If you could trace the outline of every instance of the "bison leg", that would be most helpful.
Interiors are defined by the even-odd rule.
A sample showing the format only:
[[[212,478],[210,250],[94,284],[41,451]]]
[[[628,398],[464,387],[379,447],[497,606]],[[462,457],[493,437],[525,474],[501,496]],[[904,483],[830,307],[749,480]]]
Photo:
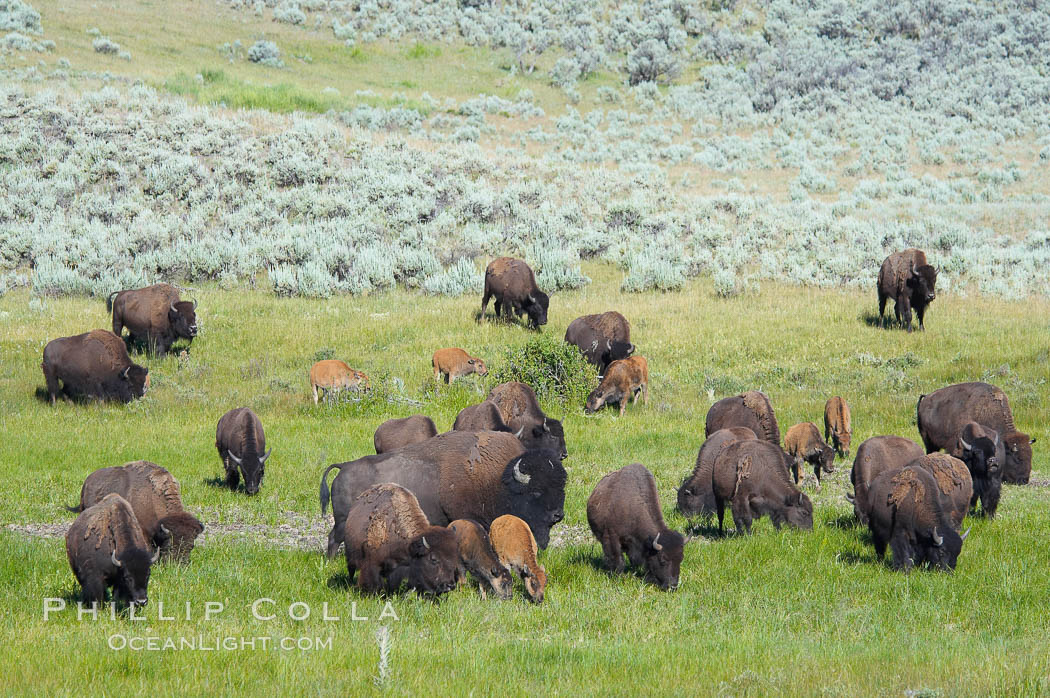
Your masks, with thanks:
[[[114,310],[113,315],[112,324],[112,328],[113,332],[117,337],[121,337],[121,335],[123,328],[122,316],[118,311]]]
[[[923,306],[916,306],[915,311],[917,316],[919,329],[923,332],[925,330],[924,323],[924,317],[926,306],[922,305]]]
[[[914,558],[915,554],[912,546],[906,535],[901,534],[896,534],[890,542],[890,546],[893,558],[893,568],[896,570],[902,570],[908,572],[914,567],[915,562]]]
[[[383,590],[382,580],[380,572],[379,566],[373,562],[366,560],[358,574],[358,580],[357,584],[360,590],[366,593],[374,594]]]
[[[54,369],[45,362],[41,364],[44,375],[50,402],[52,406],[56,404],[56,397],[60,391],[59,381],[55,373]]]
[[[752,521],[750,501],[749,503],[749,497],[741,493],[732,500],[732,514],[738,535],[750,534]]]
[[[224,460],[225,474],[225,484],[232,490],[236,490],[240,480],[240,474],[236,464],[231,464],[228,454]]]
[[[882,560],[885,555],[887,545],[887,541],[872,527],[868,526],[872,534],[873,542],[877,559]]]
[[[902,326],[906,328],[908,332],[912,332],[912,316],[910,298],[904,297],[898,302],[899,316],[899,320]]]
[[[101,604],[105,602],[106,594],[106,586],[102,579],[97,575],[93,575],[88,579],[79,579],[82,587],[81,600],[86,604]]]
[[[715,493],[715,504],[719,527],[720,536],[724,534],[724,517],[725,501]]]
[[[336,554],[340,545],[343,541],[340,533],[343,529],[338,520],[336,520],[328,537],[328,543],[326,551],[327,558],[332,559]],[[350,579],[353,580],[353,569],[350,570]],[[348,559],[348,567],[349,565],[349,557]]]
[[[879,322],[880,326],[885,326],[884,316],[886,303],[889,298],[880,291],[878,294],[879,316]]]
[[[617,573],[624,571],[625,567],[622,550],[618,536],[608,534],[602,539],[602,544],[604,556],[604,563],[607,569]]]

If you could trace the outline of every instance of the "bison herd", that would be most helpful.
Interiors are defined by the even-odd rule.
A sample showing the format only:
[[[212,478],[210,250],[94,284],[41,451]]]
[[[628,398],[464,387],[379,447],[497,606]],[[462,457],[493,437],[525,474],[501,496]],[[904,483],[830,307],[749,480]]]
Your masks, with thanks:
[[[550,543],[552,528],[564,518],[567,446],[562,423],[545,414],[531,386],[511,381],[494,386],[483,401],[460,410],[448,432],[439,433],[433,419],[422,414],[380,423],[374,434],[375,454],[328,466],[320,476],[319,498],[322,516],[331,503],[333,522],[325,552],[332,558],[342,545],[350,578],[365,593],[392,593],[406,587],[433,597],[476,578],[481,595],[511,598],[516,575],[530,600],[542,602],[548,579],[537,552]],[[1016,429],[1005,393],[984,382],[948,386],[918,399],[917,424],[923,444],[895,435],[873,436],[859,446],[850,472],[855,520],[869,528],[878,558],[890,547],[894,569],[908,569],[921,564],[953,570],[967,534],[960,532],[964,517],[980,503],[983,515],[994,517],[1004,483],[1028,482],[1034,440]],[[749,534],[754,520],[767,515],[775,527],[813,528],[813,502],[799,487],[810,468],[818,486],[822,475],[834,472],[835,456],[849,457],[852,432],[849,406],[837,395],[825,403],[823,437],[815,422],[801,422],[781,434],[769,396],[754,390],[714,402],[705,419],[705,437],[692,470],[677,490],[677,508],[686,518],[716,516],[721,533],[727,504],[738,534]],[[82,488],[77,518],[66,536],[67,553],[86,602],[103,602],[109,587],[118,602],[144,605],[151,567],[161,558],[186,561],[204,525],[183,508],[178,484],[167,469],[140,461],[91,473]],[[179,338],[190,340],[197,334],[196,303],[181,300],[175,287],[160,284],[109,296],[114,332],[97,330],[47,343],[42,366],[51,403],[59,397],[128,400],[143,396],[149,385],[148,370],[131,362],[126,348],[136,341],[160,356]],[[653,474],[636,462],[606,475],[596,484],[586,506],[587,521],[611,572],[625,571],[625,557],[645,579],[666,590],[678,588],[686,536],[666,526]],[[630,324],[622,314],[612,311],[578,318],[568,326],[564,339],[600,370],[599,383],[584,404],[587,414],[614,403],[622,416],[629,400],[648,399],[648,364],[630,340]],[[262,423],[250,408],[228,410],[218,421],[215,442],[229,488],[258,493],[269,454]],[[938,274],[918,249],[888,256],[877,278],[881,318],[886,300],[894,298],[898,321],[910,330],[913,308],[921,330]],[[525,315],[533,329],[546,324],[549,301],[524,261],[501,257],[486,270],[481,320],[491,297],[498,316]],[[309,371],[314,398],[341,390],[368,390],[368,377],[339,360],[323,360]],[[431,360],[436,380],[487,374],[486,362],[456,347],[436,350]]]

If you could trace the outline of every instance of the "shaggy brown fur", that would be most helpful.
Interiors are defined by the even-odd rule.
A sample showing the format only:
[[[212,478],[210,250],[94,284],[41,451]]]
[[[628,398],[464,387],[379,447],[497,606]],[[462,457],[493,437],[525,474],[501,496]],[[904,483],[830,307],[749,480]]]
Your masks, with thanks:
[[[639,393],[644,397],[644,404],[648,405],[648,386],[649,378],[647,360],[641,356],[634,356],[629,358],[615,361],[610,364],[599,386],[588,396],[585,407],[586,414],[593,413],[608,403],[618,403],[620,416],[624,414],[629,399],[633,398],[633,403],[637,402]]]
[[[749,428],[760,438],[775,444],[780,445],[780,433],[774,411],[768,396],[759,391],[749,391],[740,395],[728,397],[714,403],[706,415],[705,436],[709,437],[716,431],[737,426]]]
[[[920,249],[910,248],[903,251],[894,253],[887,257],[880,268],[877,283],[880,322],[884,314],[886,300],[895,300],[895,314],[897,321],[911,331],[911,311],[913,307],[917,312],[920,329],[924,329],[924,314],[928,305],[935,297],[935,289],[937,270],[928,264],[925,253]]]
[[[739,440],[758,439],[753,431],[744,427],[734,427],[717,431],[705,440],[698,453],[694,470],[683,482],[678,493],[678,507],[680,512],[687,517],[699,515],[707,517],[714,515],[716,508],[712,476],[715,459],[726,446]]]
[[[468,519],[459,519],[449,523],[448,528],[455,533],[459,549],[460,563],[457,572],[457,586],[464,585],[468,570],[479,582],[479,592],[483,599],[487,598],[485,586],[489,586],[499,599],[508,600],[513,596],[513,580],[509,571],[505,568],[493,549],[485,528],[476,521]]]
[[[827,401],[824,414],[825,434],[825,441],[833,446],[837,453],[842,457],[848,457],[850,451],[851,433],[851,416],[849,408],[844,399],[838,396],[834,396]]]
[[[791,426],[785,435],[785,449],[794,459],[792,470],[795,482],[799,482],[803,463],[812,464],[817,482],[818,490],[820,485],[821,472],[833,473],[834,452],[821,438],[817,426],[811,422],[805,422]]]
[[[107,299],[107,308],[112,310],[112,325],[114,334],[120,337],[125,326],[129,331],[131,338],[144,343],[150,351],[162,357],[179,337],[191,341],[197,334],[196,303],[181,300],[178,289],[168,284],[161,283],[138,289],[115,292]]]
[[[486,399],[495,403],[505,424],[529,448],[545,448],[556,450],[563,460],[568,457],[562,424],[559,420],[547,417],[540,406],[537,396],[530,386],[521,382],[506,382],[492,388]]]
[[[501,314],[510,319],[512,312],[519,316],[524,313],[528,315],[531,326],[535,329],[547,323],[547,313],[549,306],[549,297],[538,288],[533,271],[523,260],[507,257],[502,257],[491,261],[486,270],[480,320],[484,321],[489,298],[495,297],[495,311],[498,318]]]
[[[630,342],[630,323],[621,313],[614,311],[608,311],[598,314],[588,315],[581,318],[589,325],[609,339],[626,342]]]
[[[724,530],[724,504],[731,501],[734,522],[738,533],[750,533],[752,520],[767,514],[776,528],[785,523],[807,530],[812,529],[812,501],[793,484],[788,467],[790,457],[777,445],[759,439],[736,441],[725,446],[714,462],[713,483],[720,531]]]
[[[544,597],[547,580],[546,569],[537,562],[537,544],[527,523],[512,515],[503,515],[493,521],[489,531],[489,537],[493,548],[503,565],[512,572],[516,572],[523,578],[529,598],[536,603],[541,603]]]
[[[458,379],[474,373],[480,376],[488,375],[485,363],[482,359],[470,356],[466,351],[458,348],[446,348],[437,350],[433,355],[432,360],[435,379],[442,377],[446,383],[450,383]]]
[[[923,468],[932,474],[944,499],[943,508],[949,512],[956,530],[960,529],[964,517],[969,509],[973,492],[973,488],[971,476],[965,464],[960,460],[944,453],[934,453],[923,456],[910,464]]]
[[[917,443],[903,437],[888,435],[869,438],[860,445],[851,471],[851,478],[854,488],[854,496],[846,495],[853,504],[858,521],[863,525],[869,522],[870,504],[868,491],[871,483],[880,473],[901,468],[923,455],[923,450]]]
[[[374,445],[377,454],[388,452],[405,446],[424,441],[437,435],[437,429],[432,419],[425,415],[418,414],[405,418],[388,420],[378,427],[374,435]]]
[[[49,342],[44,349],[41,367],[44,375],[50,401],[53,406],[59,394],[69,397],[88,397],[100,399],[115,399],[127,402],[144,395],[150,384],[148,369],[132,363],[122,340],[106,330],[94,330],[80,335],[58,338]]]
[[[357,391],[368,390],[370,386],[368,377],[362,372],[351,368],[344,361],[333,359],[316,362],[310,370],[310,377],[315,405],[319,400],[319,390],[323,390],[327,397],[342,390],[352,390]]]
[[[495,403],[489,400],[485,400],[481,403],[463,408],[457,415],[452,430],[461,431],[491,431],[510,432],[510,428],[505,423],[498,407]]]

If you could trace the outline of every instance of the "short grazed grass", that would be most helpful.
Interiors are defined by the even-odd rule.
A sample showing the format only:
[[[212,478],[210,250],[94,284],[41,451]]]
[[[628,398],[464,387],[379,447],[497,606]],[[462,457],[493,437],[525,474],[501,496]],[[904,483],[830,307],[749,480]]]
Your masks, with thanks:
[[[387,689],[400,693],[790,694],[893,694],[930,688],[944,695],[1043,694],[1050,690],[1050,660],[1046,648],[1050,554],[1041,539],[1050,521],[1050,491],[1041,486],[1007,487],[996,521],[975,520],[956,572],[901,575],[874,561],[867,533],[850,525],[846,501],[849,463],[841,462],[815,499],[814,531],[775,530],[763,519],[749,538],[718,538],[710,525],[695,522],[678,593],[662,594],[632,576],[610,577],[599,568],[600,550],[586,529],[585,500],[601,475],[636,460],[653,470],[670,526],[689,526],[673,509],[674,493],[703,440],[703,418],[712,400],[753,386],[770,393],[782,427],[820,418],[826,397],[841,393],[852,406],[855,444],[874,434],[895,433],[915,438],[914,409],[918,395],[952,382],[986,379],[1008,391],[1018,426],[1037,438],[1034,480],[1045,484],[1050,466],[1045,455],[1050,305],[1040,300],[1010,303],[983,297],[938,297],[928,315],[928,332],[910,334],[873,327],[874,294],[763,284],[761,290],[726,300],[717,298],[708,279],[692,282],[680,293],[619,294],[620,271],[585,263],[591,286],[553,296],[547,333],[558,335],[579,314],[619,308],[632,321],[632,338],[651,364],[651,404],[584,417],[581,405],[546,404],[548,414],[564,418],[569,450],[565,525],[572,542],[541,554],[552,578],[544,604],[484,602],[464,589],[433,605],[408,596],[391,599],[399,620],[379,622],[382,603],[347,588],[343,558],[326,562],[318,551],[286,550],[219,536],[202,543],[187,566],[160,566],[152,578],[147,620],[78,621],[70,610],[43,622],[44,597],[74,598],[77,589],[60,542],[0,531],[0,576],[11,591],[0,629],[3,692],[23,694],[149,691],[177,674],[184,693],[358,694],[373,690],[379,653],[372,632],[389,623],[393,644]],[[369,454],[374,428],[384,419],[424,411],[446,430],[459,409],[482,398],[488,386],[480,378],[438,387],[431,378],[430,355],[439,346],[460,346],[498,366],[503,352],[532,336],[523,327],[473,322],[478,298],[431,298],[408,292],[316,301],[210,286],[188,295],[198,298],[202,332],[185,357],[149,361],[154,386],[145,399],[129,406],[60,404],[53,409],[38,399],[40,351],[49,339],[109,325],[101,301],[78,298],[34,300],[21,290],[0,297],[0,482],[4,482],[0,524],[68,522],[84,476],[98,468],[145,457],[166,466],[180,479],[186,504],[210,523],[284,524],[290,512],[320,519],[316,491],[322,465]],[[215,421],[226,410],[246,403],[260,413],[273,451],[261,492],[253,499],[208,483],[222,472],[213,441]],[[258,636],[331,639],[330,650],[110,651],[115,636],[176,638]],[[316,406],[308,395],[307,370],[316,357],[331,354],[370,374],[385,398]],[[248,606],[259,597],[274,599],[277,620],[255,621]],[[289,620],[287,607],[300,600],[312,609],[307,621]],[[205,621],[204,601],[225,602],[223,614]],[[368,621],[350,621],[351,602]],[[158,603],[179,620],[158,619]],[[322,620],[324,602],[339,621]]]

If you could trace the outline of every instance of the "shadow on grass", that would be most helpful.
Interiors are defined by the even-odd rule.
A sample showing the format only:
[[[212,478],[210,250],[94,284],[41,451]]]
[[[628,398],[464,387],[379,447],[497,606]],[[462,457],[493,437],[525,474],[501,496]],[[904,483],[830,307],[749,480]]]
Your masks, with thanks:
[[[851,513],[845,513],[825,521],[825,525],[832,528],[836,528],[846,530],[850,530],[859,527],[859,523],[856,518],[855,514]]]
[[[348,591],[356,588],[354,581],[347,572],[343,572],[330,576],[327,582],[328,588],[337,591]]]
[[[859,553],[854,550],[846,550],[836,556],[837,560],[844,563],[852,565],[872,565],[887,566],[886,559],[879,560],[876,556],[872,547],[868,553]]]

